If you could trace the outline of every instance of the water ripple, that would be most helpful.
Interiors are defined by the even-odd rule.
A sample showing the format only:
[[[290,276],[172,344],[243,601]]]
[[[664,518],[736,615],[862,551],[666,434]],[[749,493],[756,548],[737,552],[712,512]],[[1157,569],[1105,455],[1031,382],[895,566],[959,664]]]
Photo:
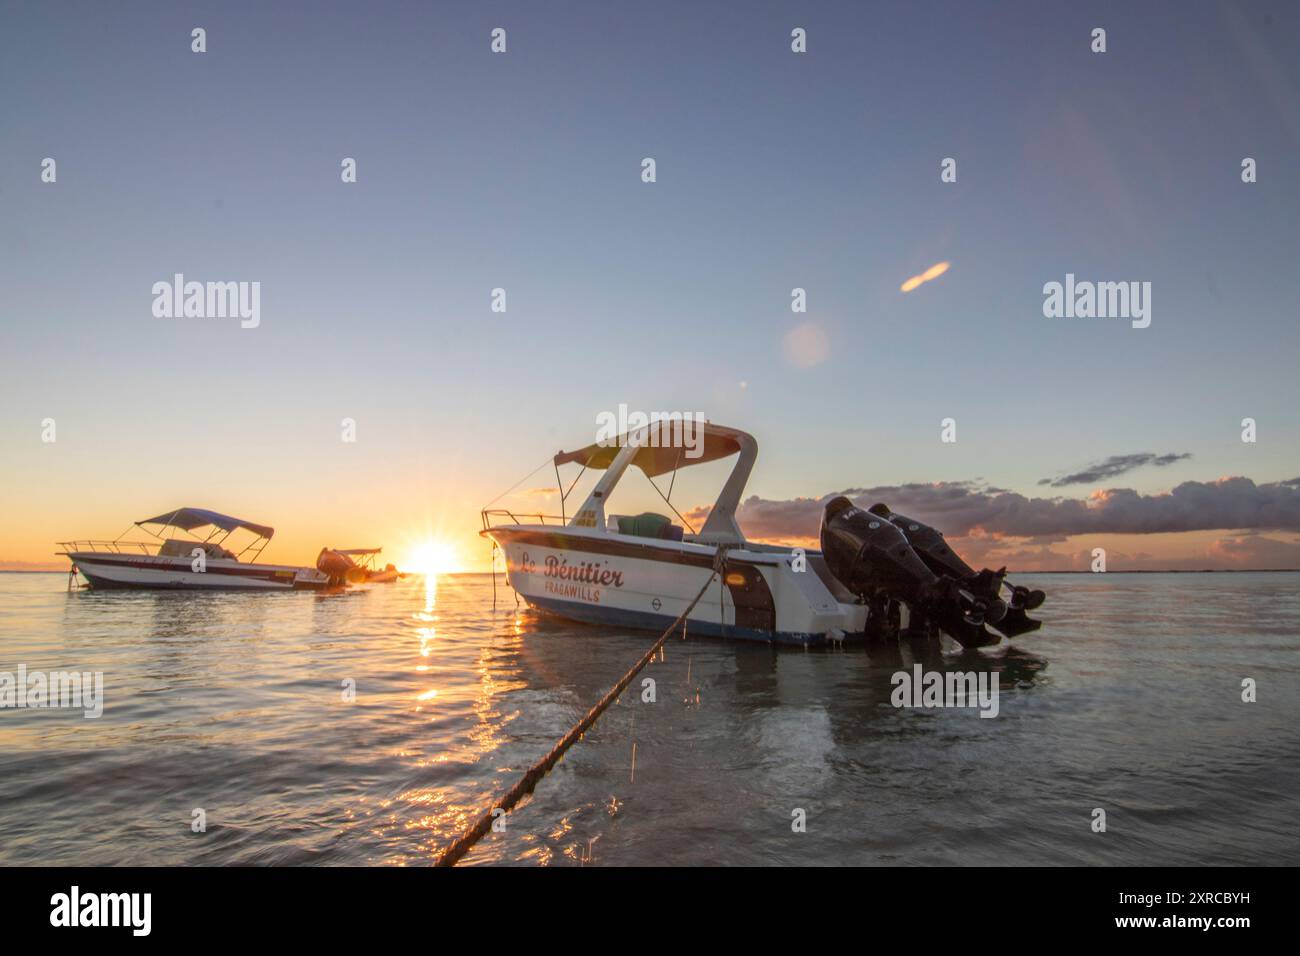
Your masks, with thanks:
[[[1293,574],[1109,575],[1037,577],[1050,596],[1043,634],[989,652],[953,655],[910,645],[811,652],[705,640],[671,641],[645,673],[656,681],[656,703],[644,703],[635,683],[497,832],[486,837],[464,862],[530,865],[705,864],[1244,864],[1300,862],[1293,834],[1300,790],[1300,603]],[[100,670],[105,674],[105,715],[88,721],[77,711],[0,710],[0,864],[424,864],[583,714],[642,651],[653,636],[568,625],[516,607],[507,591],[495,610],[487,577],[445,577],[434,592],[417,579],[340,596],[62,592],[62,576],[0,574],[0,670]],[[918,662],[931,669],[996,671],[1000,690],[1000,716],[986,721],[970,710],[901,711],[890,704],[893,674]],[[1241,681],[1257,680],[1259,703],[1241,702]],[[1106,809],[1107,833],[1091,832],[1092,810]],[[206,832],[191,829],[196,809],[206,814]]]

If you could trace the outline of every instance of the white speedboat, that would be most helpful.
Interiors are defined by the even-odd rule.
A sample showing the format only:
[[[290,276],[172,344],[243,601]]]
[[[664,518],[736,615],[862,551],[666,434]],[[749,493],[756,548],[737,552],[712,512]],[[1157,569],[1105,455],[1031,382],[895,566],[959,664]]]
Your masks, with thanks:
[[[200,508],[182,508],[134,524],[156,539],[152,541],[127,541],[124,536],[111,540],[84,540],[60,542],[61,552],[71,560],[73,573],[79,572],[93,589],[178,589],[282,591],[325,588],[329,583],[329,576],[314,568],[254,563],[274,534],[274,528]],[[237,553],[224,546],[233,532],[241,530],[253,534],[253,540]],[[190,535],[186,537],[168,536],[172,530]],[[199,529],[207,530],[204,536],[190,534]]]
[[[554,456],[555,468],[570,464],[605,471],[576,513],[568,518],[561,484],[561,516],[522,515],[503,509],[482,511],[483,530],[504,552],[509,583],[530,606],[574,620],[602,625],[662,630],[684,613],[718,569],[719,579],[687,614],[688,633],[803,645],[909,630],[946,633],[967,648],[996,643],[1000,637],[984,628],[986,623],[1012,637],[1038,628],[1023,612],[1042,603],[1042,593],[1006,585],[1001,571],[974,572],[946,547],[939,532],[878,505],[868,512],[839,497],[827,503],[822,520],[821,551],[747,541],[736,520],[736,511],[757,455],[756,439],[741,430],[700,422],[701,436],[684,455],[684,444],[663,443],[661,432],[644,430]],[[689,531],[663,515],[606,515],[606,503],[629,466],[635,465],[649,478],[737,455],[732,471],[699,532]],[[999,597],[1004,586],[1012,590],[1009,601]]]

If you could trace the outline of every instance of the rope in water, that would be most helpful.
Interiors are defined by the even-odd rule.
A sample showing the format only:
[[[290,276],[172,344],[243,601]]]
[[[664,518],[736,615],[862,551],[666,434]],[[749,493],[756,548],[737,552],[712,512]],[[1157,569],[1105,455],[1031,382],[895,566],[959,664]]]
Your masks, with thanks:
[[[709,578],[685,610],[661,635],[643,656],[595,706],[555,744],[549,752],[532,766],[514,786],[488,808],[471,827],[441,852],[434,862],[434,866],[454,866],[475,843],[490,831],[498,813],[509,813],[521,799],[531,793],[537,784],[572,745],[622,693],[636,676],[653,658],[668,638],[686,619],[722,570],[725,563],[725,547],[719,546]]]

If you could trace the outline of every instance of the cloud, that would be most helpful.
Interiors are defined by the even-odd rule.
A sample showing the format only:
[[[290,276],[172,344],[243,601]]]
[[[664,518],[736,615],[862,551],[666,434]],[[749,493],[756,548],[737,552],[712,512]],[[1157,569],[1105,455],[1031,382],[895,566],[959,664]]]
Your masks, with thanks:
[[[1275,569],[1300,567],[1300,543],[1283,541],[1255,534],[1220,538],[1209,548],[1209,554],[1223,563],[1246,568]]]
[[[897,511],[933,525],[953,538],[975,535],[1037,539],[1040,544],[1082,534],[1147,534],[1215,530],[1273,530],[1300,531],[1300,483],[1296,479],[1260,484],[1243,477],[1228,477],[1209,482],[1185,481],[1166,493],[1144,495],[1123,487],[1099,491],[1084,499],[1027,497],[1013,492],[983,488],[971,482],[917,483],[849,489],[815,498],[775,500],[751,496],[738,509],[737,518],[747,534],[756,539],[805,540],[817,537],[823,504],[836,494],[844,494],[863,508],[881,500]],[[699,508],[689,514],[693,524],[707,516],[707,509]]]
[[[66,571],[68,566],[65,560],[61,563],[52,560],[35,562],[31,561],[11,560],[0,558],[0,571],[44,572],[49,571]]]
[[[522,494],[528,496],[545,496],[554,495],[559,493],[559,489],[555,487],[538,487],[525,490]]]
[[[900,287],[900,291],[904,293],[910,292],[926,282],[930,281],[944,274],[950,267],[950,262],[944,261],[930,267],[922,273],[908,278]]]
[[[1208,544],[1190,547],[1180,555],[1155,555],[1142,551],[1129,552],[1120,547],[1106,546],[1107,568],[1112,571],[1128,571],[1271,570],[1300,568],[1300,542],[1282,540],[1251,533],[1246,535],[1219,537]],[[1016,547],[1016,539],[997,539],[985,536],[974,536],[966,539],[949,539],[956,549],[972,566],[1007,567],[1020,570],[1053,571],[1090,571],[1093,560],[1091,547],[1066,549],[1060,552],[1047,548]]]
[[[1116,477],[1120,475],[1148,465],[1163,467],[1192,457],[1190,453],[1174,453],[1159,455],[1149,452],[1144,452],[1110,457],[1078,472],[1053,479],[1047,478],[1041,479],[1037,484],[1055,487],[1063,487],[1079,484],[1089,484]]]

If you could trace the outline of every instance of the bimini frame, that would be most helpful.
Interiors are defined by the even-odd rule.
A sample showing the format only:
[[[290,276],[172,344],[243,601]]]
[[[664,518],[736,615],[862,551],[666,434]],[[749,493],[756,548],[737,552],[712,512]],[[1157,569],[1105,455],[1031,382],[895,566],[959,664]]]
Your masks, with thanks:
[[[118,553],[139,551],[147,556],[151,553],[149,549],[157,549],[167,539],[165,535],[151,530],[149,526],[156,526],[163,530],[173,528],[201,544],[209,544],[224,548],[224,543],[234,531],[243,528],[256,537],[235,556],[243,563],[253,564],[258,560],[274,534],[273,528],[201,509],[180,508],[170,513],[135,522],[114,539],[82,539],[58,543],[67,552],[87,552],[100,551]],[[123,540],[136,526],[155,539],[158,543]],[[212,529],[203,537],[193,533],[194,529],[207,527]],[[244,561],[244,555],[251,553],[251,557]]]
[[[496,498],[481,512],[483,531],[491,530],[493,518],[505,518],[512,524],[525,524],[534,519],[542,526],[553,520],[557,525],[605,529],[604,505],[630,465],[636,465],[699,543],[735,546],[747,542],[734,516],[757,457],[757,443],[753,436],[740,430],[707,422],[692,422],[676,427],[651,425],[571,452],[560,451],[550,460],[555,470],[561,505],[561,516],[490,508],[491,504],[506,496],[546,466],[544,462]],[[670,501],[678,470],[732,456],[739,456],[703,527],[698,533]],[[567,512],[567,500],[588,468],[606,472],[571,519]],[[573,463],[582,465],[580,471],[566,489],[559,467]],[[673,476],[666,494],[653,479],[668,472]],[[691,427],[693,442],[687,442],[684,430]]]
[[[629,467],[636,465],[683,522],[689,524],[672,505],[670,498],[678,469],[737,455],[737,460],[700,532],[694,535],[696,541],[708,544],[742,545],[746,540],[734,516],[757,457],[757,441],[746,432],[708,422],[687,422],[683,428],[656,428],[654,424],[622,435],[607,443],[598,443],[574,452],[556,454],[555,467],[570,462],[583,462],[583,468],[601,468],[605,472],[568,524],[572,527],[606,527],[605,504]],[[666,472],[673,475],[667,495],[653,479]],[[686,442],[685,429],[693,429],[694,442]]]

